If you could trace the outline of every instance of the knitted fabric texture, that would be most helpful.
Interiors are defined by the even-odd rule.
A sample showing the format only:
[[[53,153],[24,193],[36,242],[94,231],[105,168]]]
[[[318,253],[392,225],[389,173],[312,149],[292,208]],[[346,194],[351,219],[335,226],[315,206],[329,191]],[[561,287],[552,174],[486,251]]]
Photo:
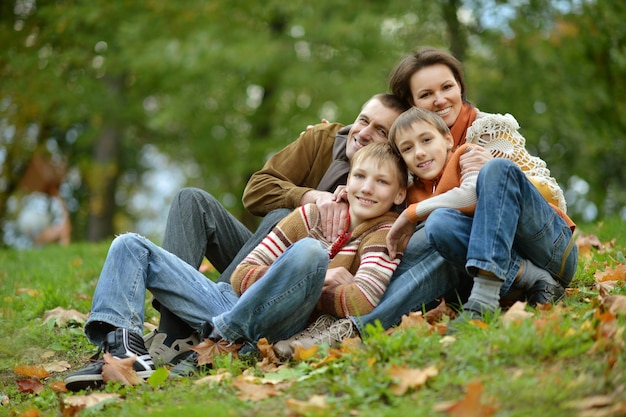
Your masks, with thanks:
[[[555,179],[551,175],[544,160],[529,154],[525,148],[525,139],[518,131],[520,126],[515,118],[509,114],[488,114],[477,118],[467,132],[466,142],[480,145],[487,149],[495,157],[508,159],[516,163],[547,200],[549,202],[555,205],[564,212],[566,212],[566,202],[562,190]]]
[[[296,241],[308,237],[319,240],[329,253],[329,268],[344,267],[355,277],[352,283],[325,287],[318,302],[318,310],[339,317],[367,314],[379,303],[402,257],[400,253],[394,260],[390,259],[386,246],[386,236],[398,215],[391,211],[379,217],[364,222],[353,229],[352,234],[336,245],[326,240],[322,231],[321,217],[315,204],[307,204],[295,210],[280,222],[266,238],[240,263],[231,277],[231,285],[237,294],[242,294],[264,276],[273,263]],[[333,245],[334,257],[330,257]]]

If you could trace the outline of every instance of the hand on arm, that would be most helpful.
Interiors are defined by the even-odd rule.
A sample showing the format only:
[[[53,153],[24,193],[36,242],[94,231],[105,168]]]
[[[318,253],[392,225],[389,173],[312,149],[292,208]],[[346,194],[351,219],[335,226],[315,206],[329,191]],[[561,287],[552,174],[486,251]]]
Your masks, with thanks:
[[[402,252],[406,248],[409,240],[415,231],[416,224],[409,220],[407,214],[406,208],[395,221],[386,238],[387,248],[391,259],[395,259],[399,247]]]
[[[334,194],[323,191],[312,190],[304,194],[300,204],[315,203],[320,213],[323,232],[328,241],[334,242],[344,229],[348,211],[348,204],[341,200],[337,201]]]
[[[489,151],[482,147],[477,145],[473,145],[470,150],[461,155],[460,159],[461,175],[465,175],[467,173],[471,171],[478,171],[490,160],[494,158]]]
[[[346,268],[342,267],[335,267],[327,270],[324,282],[324,290],[330,287],[334,287],[342,285],[348,285],[354,283],[354,277]]]

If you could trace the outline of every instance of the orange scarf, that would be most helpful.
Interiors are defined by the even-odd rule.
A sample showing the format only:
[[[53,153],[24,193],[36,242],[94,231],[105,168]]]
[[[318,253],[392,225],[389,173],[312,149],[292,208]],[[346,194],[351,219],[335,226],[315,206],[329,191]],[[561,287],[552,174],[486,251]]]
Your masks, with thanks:
[[[463,103],[461,110],[456,120],[450,130],[454,140],[454,149],[465,143],[466,134],[468,129],[476,119],[477,112],[474,107],[467,103]]]

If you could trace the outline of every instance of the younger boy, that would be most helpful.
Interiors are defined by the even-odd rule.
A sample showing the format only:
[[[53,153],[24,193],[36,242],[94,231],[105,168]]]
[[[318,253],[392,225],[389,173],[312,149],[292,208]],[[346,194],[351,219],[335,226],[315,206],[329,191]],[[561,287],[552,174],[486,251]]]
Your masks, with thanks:
[[[559,300],[564,294],[564,287],[570,282],[576,270],[577,254],[572,241],[573,224],[564,212],[548,202],[517,165],[509,159],[496,158],[488,162],[478,171],[463,170],[459,162],[460,155],[471,150],[471,145],[465,144],[452,153],[453,141],[448,128],[439,116],[427,110],[412,108],[398,117],[390,132],[390,140],[416,178],[408,191],[407,201],[410,205],[398,218],[387,237],[388,248],[391,256],[400,243],[403,249],[419,221],[426,220],[425,229],[429,242],[446,260],[459,267],[465,268],[475,281],[468,300],[463,306],[464,317],[481,318],[487,312],[493,313],[499,306],[500,299],[513,285],[525,291],[530,305]],[[550,298],[546,298],[547,290],[554,292]]]

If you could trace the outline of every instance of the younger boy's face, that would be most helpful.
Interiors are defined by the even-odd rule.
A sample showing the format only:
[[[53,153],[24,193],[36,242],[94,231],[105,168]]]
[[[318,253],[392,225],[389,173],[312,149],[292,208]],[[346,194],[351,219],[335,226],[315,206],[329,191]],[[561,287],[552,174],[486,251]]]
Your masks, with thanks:
[[[353,164],[347,183],[347,189],[351,222],[351,226],[355,226],[365,221],[382,215],[390,210],[394,204],[401,204],[404,200],[407,191],[400,184],[400,180],[391,162],[381,162],[372,158],[366,158]]]
[[[453,148],[453,139],[450,134],[443,136],[432,124],[422,121],[412,123],[409,128],[397,133],[395,143],[403,158],[408,168],[413,174],[422,179],[428,180],[432,180],[438,177],[444,169],[448,156],[448,152]]]

